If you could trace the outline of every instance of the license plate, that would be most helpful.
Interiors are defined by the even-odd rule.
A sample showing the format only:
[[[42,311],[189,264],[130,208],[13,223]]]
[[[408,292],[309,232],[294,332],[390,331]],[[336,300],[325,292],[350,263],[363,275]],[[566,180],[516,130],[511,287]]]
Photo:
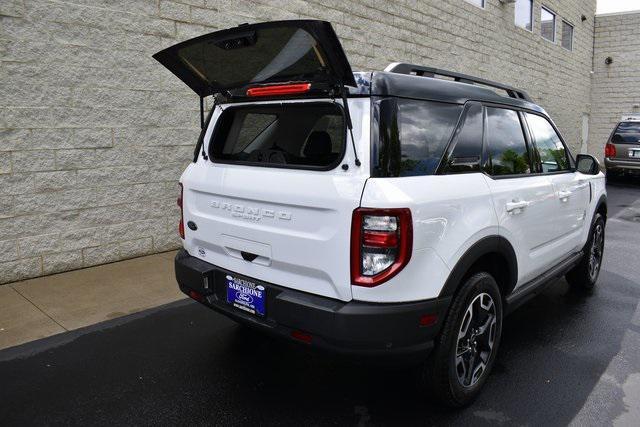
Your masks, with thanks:
[[[628,155],[630,156],[628,157],[640,158],[640,150],[629,150]]]
[[[255,315],[261,316],[265,316],[265,312],[266,291],[265,287],[248,280],[230,275],[226,275],[227,297],[227,302],[236,308]]]

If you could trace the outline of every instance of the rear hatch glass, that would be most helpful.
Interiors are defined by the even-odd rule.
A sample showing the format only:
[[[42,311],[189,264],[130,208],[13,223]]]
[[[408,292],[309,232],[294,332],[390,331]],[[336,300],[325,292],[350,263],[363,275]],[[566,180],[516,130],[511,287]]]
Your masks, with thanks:
[[[268,167],[279,167],[303,169],[333,169],[340,161],[344,155],[346,130],[343,109],[336,103],[310,103],[262,104],[228,107],[219,117],[210,145],[210,156],[215,163],[239,164]]]
[[[156,53],[153,57],[172,72],[200,96],[207,96],[216,93],[231,94],[235,96],[244,96],[246,87],[257,85],[301,81],[330,88],[339,85],[356,86],[352,71],[339,41],[330,23],[324,21],[306,20],[290,20],[244,25],[204,35],[178,44]]]
[[[611,141],[616,144],[620,143],[625,144],[635,144],[640,143],[640,122],[622,122],[618,124],[618,125],[612,136]]]

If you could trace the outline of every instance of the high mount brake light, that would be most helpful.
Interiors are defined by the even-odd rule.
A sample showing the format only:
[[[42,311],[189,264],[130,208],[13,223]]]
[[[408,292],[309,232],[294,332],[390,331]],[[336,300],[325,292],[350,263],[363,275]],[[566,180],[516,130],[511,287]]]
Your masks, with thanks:
[[[616,148],[614,144],[608,143],[605,146],[605,157],[610,157],[608,158],[615,157],[616,157]]]
[[[249,88],[247,91],[247,96],[251,97],[270,96],[289,95],[305,93],[311,90],[311,83],[296,83],[294,84],[271,85],[267,86],[260,86]]]
[[[184,216],[183,218],[183,187],[182,183],[179,183],[180,191],[180,195],[178,199],[177,200],[177,204],[180,208],[179,234],[182,239],[185,239]]]
[[[407,208],[392,208],[386,209],[364,208],[358,208],[353,212],[352,223],[351,246],[351,277],[353,286],[374,287],[388,280],[397,274],[408,262],[411,256],[413,235],[411,211]]]

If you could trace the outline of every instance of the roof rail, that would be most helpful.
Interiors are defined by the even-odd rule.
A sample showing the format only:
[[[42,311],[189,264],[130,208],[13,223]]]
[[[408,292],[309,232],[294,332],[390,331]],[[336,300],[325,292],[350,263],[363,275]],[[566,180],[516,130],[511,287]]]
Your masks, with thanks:
[[[456,82],[460,82],[470,84],[478,84],[504,90],[510,98],[522,99],[530,102],[534,102],[525,91],[507,85],[492,81],[460,73],[435,68],[405,63],[392,63],[386,67],[384,71],[402,74],[414,75],[434,78],[437,76],[443,76],[453,78]]]

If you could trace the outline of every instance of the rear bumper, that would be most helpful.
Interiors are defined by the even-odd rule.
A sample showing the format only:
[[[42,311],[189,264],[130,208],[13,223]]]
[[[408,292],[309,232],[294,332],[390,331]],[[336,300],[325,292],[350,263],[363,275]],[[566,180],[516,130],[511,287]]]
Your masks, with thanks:
[[[306,344],[338,353],[362,356],[387,356],[405,361],[419,360],[425,357],[433,346],[449,305],[450,297],[410,303],[368,303],[355,301],[345,302],[289,289],[273,284],[257,281],[267,289],[266,317],[260,317],[240,311],[227,303],[224,275],[228,274],[243,277],[239,274],[225,270],[191,256],[184,250],[180,250],[175,259],[175,273],[180,289],[189,296],[192,290],[202,295],[201,303],[237,321],[286,339],[295,340],[292,336],[293,331],[303,332],[310,341]],[[435,314],[438,320],[430,326],[420,326],[421,316]]]
[[[607,170],[620,170],[636,171],[640,172],[640,159],[636,159],[632,160],[621,159],[605,158],[604,160],[605,166]]]

